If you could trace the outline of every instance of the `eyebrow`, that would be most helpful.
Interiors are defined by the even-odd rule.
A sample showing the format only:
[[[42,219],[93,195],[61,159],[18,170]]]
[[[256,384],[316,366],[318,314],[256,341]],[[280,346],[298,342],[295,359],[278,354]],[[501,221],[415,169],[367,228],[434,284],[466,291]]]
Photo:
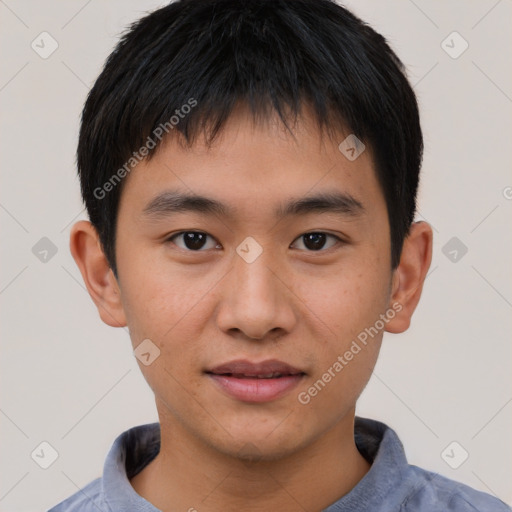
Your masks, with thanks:
[[[310,213],[333,213],[353,217],[359,216],[365,213],[365,209],[362,203],[348,193],[334,192],[326,192],[289,201],[284,205],[277,208],[274,215],[279,218],[288,216],[303,215]]]
[[[178,191],[165,191],[152,199],[144,209],[142,213],[143,217],[151,218],[156,220],[168,217],[178,213],[188,212],[221,216],[226,217],[234,216],[235,210],[217,200],[194,194],[183,193]],[[363,215],[366,211],[362,203],[351,195],[347,193],[335,192],[324,192],[313,195],[291,200],[283,205],[279,205],[274,212],[275,217],[279,218],[317,213],[333,213],[349,217],[355,217]]]

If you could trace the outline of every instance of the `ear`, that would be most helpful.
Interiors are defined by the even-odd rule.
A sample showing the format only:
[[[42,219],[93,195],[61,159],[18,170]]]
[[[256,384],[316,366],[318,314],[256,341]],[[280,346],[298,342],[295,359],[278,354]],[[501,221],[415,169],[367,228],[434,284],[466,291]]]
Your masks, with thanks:
[[[103,322],[112,327],[123,327],[127,325],[124,310],[122,305],[120,289],[102,248],[96,229],[87,221],[79,221],[72,227],[70,237],[70,247],[71,253],[76,263],[79,268],[88,291],[97,308]]]
[[[426,276],[431,263],[433,238],[432,229],[428,223],[421,221],[412,224],[408,235],[404,242],[399,265],[394,271],[392,282],[392,290],[390,300],[390,305],[395,304],[394,308],[397,313],[386,325],[385,330],[392,333],[401,333],[408,329],[413,314],[419,301]]]

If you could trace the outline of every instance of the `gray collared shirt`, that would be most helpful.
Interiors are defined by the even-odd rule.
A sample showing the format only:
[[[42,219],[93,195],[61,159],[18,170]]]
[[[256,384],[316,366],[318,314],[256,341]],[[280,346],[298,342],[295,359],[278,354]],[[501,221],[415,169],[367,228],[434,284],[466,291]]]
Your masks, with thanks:
[[[499,499],[439,475],[408,464],[402,444],[394,431],[382,423],[372,420],[355,417],[355,442],[360,453],[372,464],[370,470],[350,492],[328,507],[323,512],[464,512],[511,512],[510,508]],[[104,466],[103,476],[92,482],[47,512],[160,512],[157,508],[135,492],[129,480],[140,471],[158,454],[160,447],[160,423],[152,423],[131,428],[116,438],[107,456]],[[195,508],[201,510],[198,503]]]

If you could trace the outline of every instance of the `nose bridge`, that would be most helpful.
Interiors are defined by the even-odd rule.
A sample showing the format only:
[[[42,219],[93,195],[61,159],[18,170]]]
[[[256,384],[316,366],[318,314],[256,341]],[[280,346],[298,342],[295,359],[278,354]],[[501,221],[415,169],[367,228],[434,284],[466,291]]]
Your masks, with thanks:
[[[240,257],[235,258],[234,265],[234,274],[236,281],[236,286],[248,301],[259,300],[262,298],[266,299],[265,303],[270,304],[274,299],[274,290],[276,283],[276,277],[269,267],[270,253],[268,250],[263,252],[253,262],[247,261]]]
[[[238,254],[234,255],[233,266],[229,281],[225,283],[223,298],[218,319],[219,325],[223,330],[236,329],[245,333],[250,338],[261,338],[270,331],[277,328],[291,330],[295,319],[289,291],[280,279],[275,274],[279,272],[275,257],[267,250],[263,250],[256,259],[252,261]]]

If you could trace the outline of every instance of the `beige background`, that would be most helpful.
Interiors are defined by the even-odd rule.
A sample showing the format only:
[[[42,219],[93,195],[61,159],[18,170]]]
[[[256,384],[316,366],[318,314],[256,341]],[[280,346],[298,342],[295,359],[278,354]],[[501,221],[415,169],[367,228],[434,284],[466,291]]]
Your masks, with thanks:
[[[411,330],[402,335],[387,335],[376,371],[360,402],[357,414],[380,419],[396,429],[404,444],[410,462],[496,495],[512,504],[512,359],[511,214],[512,70],[512,2],[508,0],[453,1],[353,0],[345,4],[387,37],[408,68],[420,102],[426,147],[418,218],[426,218],[435,229],[434,260]],[[0,49],[1,169],[0,218],[2,231],[0,289],[1,318],[0,419],[1,436],[0,511],[40,511],[62,500],[101,474],[105,455],[116,436],[132,426],[157,420],[152,394],[139,372],[126,331],[102,325],[67,247],[71,222],[84,217],[74,163],[79,114],[86,95],[117,39],[117,35],[127,24],[162,2],[137,0],[7,1],[0,1]],[[41,469],[29,456],[43,440],[51,444],[60,456],[47,470]],[[51,56],[43,60],[31,47],[31,42],[46,30],[60,45]],[[440,454],[454,440],[470,454],[458,469],[452,469]],[[440,44],[455,30],[470,44],[467,50],[454,60]],[[31,250],[43,236],[51,240],[58,252],[43,264]],[[442,249],[453,236],[467,246],[468,252],[453,263],[453,248]],[[461,49],[463,41],[452,35],[447,41],[452,53]],[[460,457],[462,448],[456,447],[452,460]]]

